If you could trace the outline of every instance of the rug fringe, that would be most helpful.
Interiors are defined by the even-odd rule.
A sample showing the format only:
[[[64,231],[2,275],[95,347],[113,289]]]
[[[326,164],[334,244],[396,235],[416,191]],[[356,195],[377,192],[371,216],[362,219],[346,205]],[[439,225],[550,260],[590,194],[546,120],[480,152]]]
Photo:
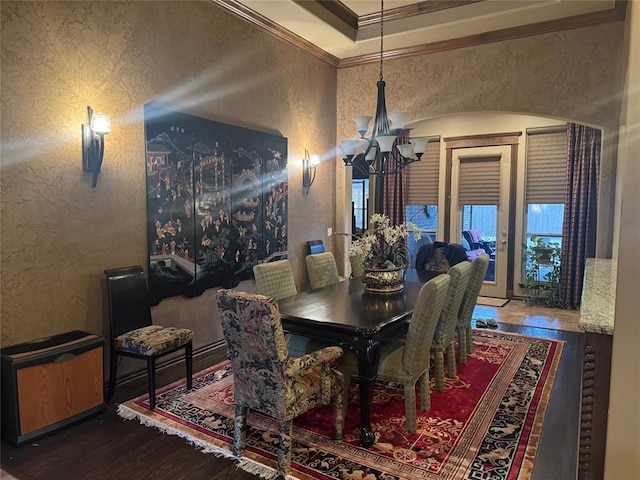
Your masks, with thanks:
[[[120,404],[117,409],[117,414],[125,420],[131,420],[138,419],[143,426],[154,427],[162,433],[177,436],[186,440],[188,444],[193,446],[203,453],[211,453],[217,456],[234,460],[238,460],[238,467],[252,474],[257,475],[262,478],[270,480],[278,477],[276,470],[244,457],[238,458],[226,449],[216,447],[207,442],[190,437],[187,433],[177,429],[169,427],[138,412],[124,404]],[[285,480],[299,480],[297,476],[287,475]]]
[[[186,440],[186,442],[202,452],[207,454],[211,453],[217,456],[235,460],[237,457],[231,452],[225,449],[214,446],[202,440],[196,439],[181,430],[169,427],[138,412],[123,404],[120,404],[117,409],[117,414],[124,419],[129,420],[138,419],[141,424],[148,427],[154,427],[163,433],[177,436]]]
[[[257,475],[261,478],[270,480],[278,478],[277,470],[259,463],[244,457],[239,459],[238,466],[242,469],[252,474]],[[291,475],[287,475],[285,480],[299,480],[298,477]]]

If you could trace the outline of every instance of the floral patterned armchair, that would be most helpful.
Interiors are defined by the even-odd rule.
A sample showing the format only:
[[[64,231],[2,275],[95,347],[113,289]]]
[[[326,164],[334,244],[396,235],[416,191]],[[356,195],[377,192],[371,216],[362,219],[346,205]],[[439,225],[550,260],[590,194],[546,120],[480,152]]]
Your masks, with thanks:
[[[248,408],[253,409],[273,417],[278,421],[280,433],[280,449],[278,459],[278,473],[286,478],[290,470],[292,419],[312,408],[332,403],[335,409],[334,434],[336,439],[342,439],[344,426],[343,401],[344,377],[340,372],[332,368],[332,363],[338,360],[343,354],[341,347],[328,347],[300,357],[289,357],[276,301],[270,297],[222,289],[217,294],[217,302],[234,377],[235,413],[234,454],[239,457],[244,453]]]

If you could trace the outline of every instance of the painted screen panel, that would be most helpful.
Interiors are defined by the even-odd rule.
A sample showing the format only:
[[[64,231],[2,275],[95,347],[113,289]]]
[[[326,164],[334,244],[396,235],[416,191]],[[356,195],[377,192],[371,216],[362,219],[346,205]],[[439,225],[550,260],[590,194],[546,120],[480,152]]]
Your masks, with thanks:
[[[243,279],[251,278],[253,266],[259,262],[287,257],[287,138],[167,110],[154,104],[146,104],[145,113],[149,263],[149,287],[152,304],[157,304],[164,298],[177,295],[195,296],[212,287],[234,287]]]

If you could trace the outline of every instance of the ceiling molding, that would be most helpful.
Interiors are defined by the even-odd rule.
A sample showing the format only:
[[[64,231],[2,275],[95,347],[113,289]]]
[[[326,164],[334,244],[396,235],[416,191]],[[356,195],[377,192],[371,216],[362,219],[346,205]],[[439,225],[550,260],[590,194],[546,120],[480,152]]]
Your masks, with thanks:
[[[542,34],[624,20],[626,13],[628,0],[616,0],[613,8],[605,10],[481,33],[467,36],[383,51],[384,59],[402,58],[445,51]],[[255,11],[242,4],[240,0],[210,0],[217,6],[249,23],[337,68],[348,68],[380,61],[380,51],[340,59]],[[377,12],[359,17],[339,0],[293,0],[298,5],[317,16],[351,38],[355,38],[358,29],[352,26],[357,23],[359,27],[379,22],[381,14]],[[389,20],[388,15],[393,15],[396,20],[430,12],[481,2],[486,0],[428,0],[422,2],[399,7],[385,12],[385,21]]]
[[[357,14],[350,9],[343,3],[339,0],[293,0],[297,3],[307,9],[310,4],[315,5],[329,12],[329,13],[348,25],[356,32],[359,27],[359,18]]]
[[[418,15],[437,12],[437,11],[464,6],[470,4],[480,2],[486,0],[429,0],[421,2],[387,10],[383,13],[385,22],[389,21],[400,20]],[[380,23],[380,11],[360,16],[357,20],[358,28],[362,28]],[[337,0],[331,0],[336,2],[341,3]]]
[[[514,27],[447,40],[403,48],[384,51],[383,55],[384,59],[400,58],[458,49],[541,34],[617,21],[624,20],[626,9],[626,0],[617,0],[614,8],[604,11],[596,12],[537,23]],[[338,63],[338,68],[348,68],[380,61],[380,51],[369,54],[340,59]]]
[[[338,58],[323,50],[310,42],[282,27],[276,23],[241,4],[238,0],[209,0],[213,3],[239,18],[257,27],[266,31],[272,35],[293,46],[301,49],[327,63],[335,67],[338,67]]]

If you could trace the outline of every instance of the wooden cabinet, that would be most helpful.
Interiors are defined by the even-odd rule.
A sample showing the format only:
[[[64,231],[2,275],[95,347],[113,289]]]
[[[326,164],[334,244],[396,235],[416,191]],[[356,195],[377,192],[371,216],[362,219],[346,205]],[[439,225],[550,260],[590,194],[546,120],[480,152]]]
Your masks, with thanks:
[[[578,476],[578,480],[602,480],[604,473],[604,466],[609,398],[612,344],[614,326],[617,268],[617,263],[609,259],[599,259],[591,258],[586,261],[579,325],[585,332],[583,364]]]
[[[75,331],[1,349],[2,431],[3,439],[15,445],[20,445],[68,426],[90,416],[103,412],[106,408],[104,400],[103,361],[104,338],[81,331]]]
[[[610,335],[587,332],[585,336],[583,364],[582,395],[580,425],[578,480],[601,480],[604,475],[604,461],[606,441],[612,345],[612,336]]]

